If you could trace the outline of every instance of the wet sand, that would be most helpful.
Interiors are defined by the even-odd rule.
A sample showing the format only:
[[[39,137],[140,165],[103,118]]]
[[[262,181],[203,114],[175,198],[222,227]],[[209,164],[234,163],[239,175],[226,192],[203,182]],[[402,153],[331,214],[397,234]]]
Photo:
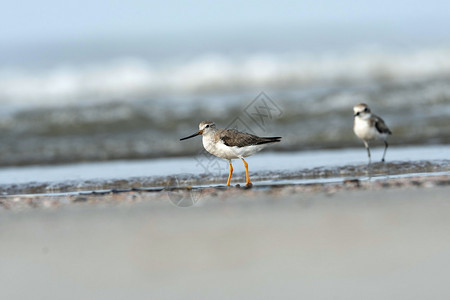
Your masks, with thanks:
[[[53,167],[40,167],[36,166],[9,170],[0,170],[0,199],[4,196],[34,194],[82,193],[93,191],[107,192],[118,191],[160,190],[172,187],[204,187],[224,185],[228,176],[228,166],[225,160],[217,159],[213,163],[224,163],[218,172],[211,169],[201,172],[182,172],[195,164],[195,158],[183,159],[179,167],[180,159],[168,163],[163,172],[156,173],[154,169],[162,169],[161,163],[157,161],[121,162],[113,162],[104,164],[64,165]],[[441,149],[433,155],[434,159],[410,161],[406,160],[390,161],[385,163],[375,162],[368,168],[367,163],[345,164],[345,160],[354,155],[353,150],[350,154],[339,151],[326,151],[327,157],[322,153],[310,155],[301,152],[277,155],[273,153],[249,158],[251,165],[250,176],[254,183],[254,188],[269,186],[339,182],[348,179],[357,178],[364,181],[371,180],[390,179],[407,176],[446,174],[450,171],[450,160],[441,158],[447,156],[442,154]],[[235,163],[232,184],[242,184],[245,180],[245,172],[242,164]],[[178,166],[180,172],[174,174],[172,166]],[[147,169],[150,174],[156,174],[143,176]]]
[[[372,180],[344,179],[338,183],[259,185],[252,189],[215,187],[194,188],[181,186],[157,190],[108,191],[82,194],[2,197],[0,213],[0,278],[2,299],[77,299],[84,298],[107,299],[165,298],[176,299],[256,299],[267,298],[300,299],[446,299],[450,293],[447,282],[450,275],[450,200],[450,177],[448,173],[441,175]]]

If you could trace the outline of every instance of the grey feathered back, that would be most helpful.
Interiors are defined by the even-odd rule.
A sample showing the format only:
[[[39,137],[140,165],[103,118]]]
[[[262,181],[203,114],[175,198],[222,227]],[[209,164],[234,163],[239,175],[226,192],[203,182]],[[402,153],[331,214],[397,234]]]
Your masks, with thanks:
[[[223,142],[227,146],[234,147],[232,146],[241,147],[252,145],[259,145],[269,143],[280,142],[281,137],[260,137],[251,134],[240,132],[234,129],[219,129],[218,132],[218,136]]]

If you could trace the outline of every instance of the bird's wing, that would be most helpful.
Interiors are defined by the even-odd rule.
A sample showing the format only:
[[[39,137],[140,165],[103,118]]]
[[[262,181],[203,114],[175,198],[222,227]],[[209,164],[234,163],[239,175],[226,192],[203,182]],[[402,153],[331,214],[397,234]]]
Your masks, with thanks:
[[[253,145],[258,145],[267,143],[278,142],[280,141],[281,137],[260,137],[247,133],[240,132],[234,129],[223,129],[218,132],[219,137],[226,146],[232,147],[236,146],[237,147],[243,147]]]
[[[383,119],[375,115],[373,115],[375,124],[375,126],[378,132],[382,134],[392,134],[391,130],[388,128]]]

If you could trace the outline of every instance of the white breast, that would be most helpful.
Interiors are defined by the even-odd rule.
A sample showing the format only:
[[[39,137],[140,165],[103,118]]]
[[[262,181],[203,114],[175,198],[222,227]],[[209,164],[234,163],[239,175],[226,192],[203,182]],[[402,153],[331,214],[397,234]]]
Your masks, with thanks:
[[[380,137],[380,136],[377,130],[374,126],[370,126],[370,122],[368,119],[364,119],[357,117],[356,117],[354,121],[354,131],[355,135],[361,139],[366,140],[372,140]]]

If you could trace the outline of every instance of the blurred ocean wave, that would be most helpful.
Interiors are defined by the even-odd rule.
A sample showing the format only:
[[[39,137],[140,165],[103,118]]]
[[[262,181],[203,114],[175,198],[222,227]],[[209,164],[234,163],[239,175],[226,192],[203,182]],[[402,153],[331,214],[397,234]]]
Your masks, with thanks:
[[[264,130],[247,121],[249,130],[261,135],[282,135],[284,141],[272,149],[280,151],[361,146],[352,133],[352,105],[361,102],[368,102],[375,112],[383,117],[394,133],[391,144],[450,144],[450,48],[438,48],[402,53],[393,51],[369,50],[351,51],[346,54],[255,54],[244,56],[228,56],[217,54],[206,54],[185,61],[164,60],[157,63],[137,58],[116,59],[105,62],[60,65],[44,69],[20,67],[0,67],[0,102],[2,106],[0,124],[0,165],[44,164],[96,160],[125,159],[194,155],[201,150],[200,142],[180,143],[178,139],[195,131],[199,122],[205,119],[213,119],[220,126],[228,126],[235,118],[244,116],[243,111],[263,90],[280,108],[283,114],[272,119]]]
[[[206,54],[184,61],[166,60],[158,63],[136,58],[122,58],[100,63],[64,64],[42,70],[23,67],[7,67],[0,69],[0,102],[40,104],[76,103],[110,101],[114,99],[129,100],[155,96],[180,95],[193,95],[205,93],[227,93],[250,89],[276,89],[306,87],[314,85],[348,84],[383,81],[387,82],[406,82],[428,78],[441,78],[450,76],[450,47],[425,50],[417,50],[406,53],[388,52],[374,49],[356,51],[345,54],[281,54],[257,53],[244,56],[228,56],[221,54]]]

